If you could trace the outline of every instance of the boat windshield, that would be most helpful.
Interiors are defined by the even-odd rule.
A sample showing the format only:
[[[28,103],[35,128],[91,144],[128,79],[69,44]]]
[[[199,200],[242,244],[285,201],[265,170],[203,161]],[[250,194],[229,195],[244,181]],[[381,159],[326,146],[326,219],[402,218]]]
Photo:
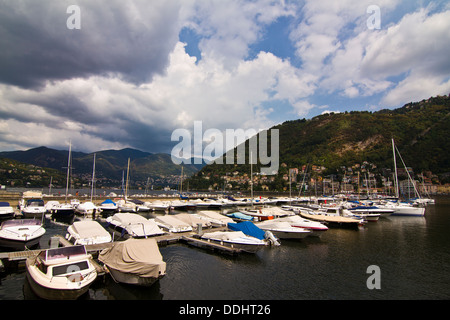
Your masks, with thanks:
[[[40,253],[39,255],[42,259],[46,261],[59,259],[63,258],[67,258],[68,259],[71,257],[75,256],[84,255],[86,254],[86,250],[84,246],[71,246],[67,247],[64,247],[52,249],[49,249]]]
[[[40,225],[42,224],[40,220],[32,219],[13,219],[11,220],[7,220],[2,223],[2,228],[7,227],[17,226],[32,225]]]
[[[29,199],[31,200],[27,200],[26,205],[27,206],[44,206],[44,201],[39,199]]]

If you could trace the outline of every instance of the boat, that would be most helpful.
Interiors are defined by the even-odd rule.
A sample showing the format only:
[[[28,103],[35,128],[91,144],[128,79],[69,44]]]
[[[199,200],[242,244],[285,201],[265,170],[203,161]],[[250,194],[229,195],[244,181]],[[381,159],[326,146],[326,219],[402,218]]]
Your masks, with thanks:
[[[170,202],[168,201],[154,200],[156,201],[148,202],[144,202],[145,205],[152,210],[157,211],[165,211],[169,210],[170,206]]]
[[[140,200],[136,199],[128,199],[129,202],[134,204],[135,208],[134,207],[135,212],[146,212],[150,211],[150,208],[146,206],[144,202]]]
[[[74,206],[70,203],[59,203],[54,205],[53,205],[50,212],[51,212],[51,216],[52,220],[67,221],[71,221],[74,219],[75,215],[75,210]]]
[[[7,202],[2,201],[1,203],[0,201],[0,220],[4,220],[13,218],[15,213],[14,208],[9,204],[11,203]]]
[[[202,219],[206,219],[207,220],[211,223],[213,227],[222,227],[227,226],[227,224],[231,222],[233,224],[234,220],[224,215],[214,211],[200,210],[202,211],[197,211],[198,216]]]
[[[136,211],[136,205],[132,202],[131,202],[127,200],[121,199],[117,201],[118,211],[120,212],[135,213]]]
[[[95,217],[95,214],[99,211],[100,211],[98,207],[92,202],[90,201],[85,202],[81,203],[76,207],[75,212],[76,214],[84,216],[88,216]]]
[[[198,228],[198,225],[201,225],[202,228],[209,228],[212,226],[210,222],[204,219],[201,219],[197,214],[185,213],[179,213],[175,215],[174,215],[177,219],[182,221],[186,223],[192,227],[193,228]]]
[[[104,229],[97,221],[89,220],[82,221],[77,221],[70,225],[67,229],[66,239],[75,245],[87,245],[105,243],[111,242],[112,238],[109,232]]]
[[[44,204],[42,193],[41,191],[37,191],[29,190],[31,191],[26,191],[22,193],[22,197],[19,201],[18,205],[19,211],[23,217],[28,218],[41,218],[43,213],[45,215],[45,209],[43,208]]]
[[[108,223],[108,227],[121,237],[126,239],[131,237],[136,238],[144,238],[157,235],[161,235],[165,233],[164,231],[160,229],[153,219],[147,219],[137,214],[131,213],[117,213],[105,219]]]
[[[231,218],[235,221],[250,221],[257,220],[252,216],[248,215],[238,211],[236,212],[227,213],[226,216],[230,217]]]
[[[107,199],[101,203],[100,204],[97,208],[100,210],[101,214],[103,217],[107,217],[116,213],[118,209],[118,207],[116,203],[110,199]]]
[[[249,210],[241,210],[243,211],[240,211],[246,215],[252,216],[255,220],[259,221],[270,220],[274,219],[274,215],[272,213],[268,212],[263,212],[262,209],[251,209]]]
[[[285,221],[267,220],[257,224],[258,227],[263,230],[272,232],[274,236],[280,239],[302,239],[311,234],[311,232],[307,229],[296,227],[291,226],[291,224]]]
[[[45,234],[46,230],[44,229],[42,221],[37,219],[10,219],[2,222],[0,226],[0,246],[12,248],[20,250],[30,249],[38,245],[41,237]]]
[[[90,286],[97,277],[97,272],[90,254],[87,254],[85,247],[81,246],[72,246],[43,250],[37,256],[26,259],[27,278],[34,293],[41,298],[52,300],[74,300],[80,297],[87,292]]]
[[[20,211],[24,218],[41,218],[43,214],[45,214],[47,210],[46,209],[45,204],[43,200],[39,198],[33,198],[29,199],[24,199],[19,203],[19,207]]]
[[[314,236],[318,236],[320,237],[324,232],[328,230],[327,226],[317,221],[309,220],[311,219],[306,219],[298,215],[293,215],[295,216],[290,216],[278,218],[272,221],[277,221],[288,222],[291,226],[299,228],[303,228],[309,230],[311,233],[308,235]]]
[[[384,214],[382,215],[388,216],[392,214],[394,210],[384,210],[374,206],[359,206],[355,207],[349,208],[348,209],[354,217],[361,218],[370,222],[377,222],[379,219],[382,213]]]
[[[99,255],[99,260],[105,265],[107,270],[111,276],[116,282],[134,285],[145,286],[150,286],[166,275],[166,263],[164,262],[155,239],[149,238],[147,239],[129,239],[125,241],[116,242],[111,248],[104,249]]]
[[[244,222],[232,223],[228,223],[227,227],[231,230],[236,231],[242,231],[245,235],[253,237],[267,242],[275,245],[279,245],[278,240],[276,239],[271,231],[261,229],[252,222],[250,221],[242,221]]]
[[[181,220],[177,219],[175,215],[165,215],[163,216],[159,216],[155,218],[154,219],[154,220],[160,228],[162,228],[167,231],[175,233],[192,231],[192,226],[189,224]]]
[[[341,216],[340,214],[331,211],[331,209],[327,211],[323,211],[303,210],[302,209],[298,211],[301,216],[306,219],[320,222],[327,225],[331,227],[352,228],[357,228],[365,224],[364,220]]]
[[[376,205],[380,208],[385,209],[389,209],[393,210],[392,216],[424,216],[425,214],[425,207],[422,207],[414,206],[410,204],[399,202],[389,202],[383,205]]]
[[[209,241],[241,250],[245,252],[251,253],[255,253],[262,248],[268,246],[268,242],[257,238],[245,235],[242,231],[216,231],[209,233],[204,233],[200,238],[204,240]]]
[[[194,203],[184,200],[175,200],[170,202],[170,209],[184,211],[196,210],[196,206]]]

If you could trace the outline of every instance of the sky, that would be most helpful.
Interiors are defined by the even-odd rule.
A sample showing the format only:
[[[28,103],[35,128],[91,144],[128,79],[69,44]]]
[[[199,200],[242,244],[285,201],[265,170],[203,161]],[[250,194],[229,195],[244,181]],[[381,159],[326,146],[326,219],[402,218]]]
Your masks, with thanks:
[[[0,2],[0,151],[23,150],[41,146],[64,150],[72,143],[72,150],[88,152],[110,149],[134,148],[153,153],[169,153],[179,141],[172,141],[171,136],[175,129],[186,129],[193,133],[194,121],[201,121],[203,130],[249,129],[264,130],[288,120],[311,118],[326,112],[369,111],[398,108],[407,103],[450,93],[450,3],[446,1],[388,0],[306,0],[302,1],[276,0],[239,1],[235,0],[106,0],[5,0]],[[210,141],[206,133],[203,143]]]

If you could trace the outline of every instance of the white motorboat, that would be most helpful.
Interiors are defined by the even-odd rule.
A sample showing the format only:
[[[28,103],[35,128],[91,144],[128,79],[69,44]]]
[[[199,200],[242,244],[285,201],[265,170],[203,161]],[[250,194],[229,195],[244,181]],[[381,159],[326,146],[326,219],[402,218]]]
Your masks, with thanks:
[[[206,233],[201,236],[201,239],[214,242],[223,245],[238,249],[250,253],[255,253],[260,249],[268,246],[268,242],[257,238],[245,235],[242,231],[215,231],[217,232]]]
[[[98,212],[96,211],[100,211],[96,205],[92,202],[89,201],[81,203],[76,207],[75,212],[76,214],[84,216],[93,216]]]
[[[148,202],[144,202],[144,204],[152,210],[159,211],[167,211],[170,207],[170,202],[168,201],[154,200],[156,201]]]
[[[66,239],[75,245],[84,245],[97,244],[111,242],[112,238],[109,232],[104,229],[97,221],[89,220],[82,221],[77,221],[70,225],[67,230]]]
[[[274,236],[280,239],[302,239],[311,234],[311,231],[303,228],[295,227],[291,226],[291,224],[284,221],[268,220],[260,223],[256,224],[259,228],[263,230],[272,232]]]
[[[358,207],[349,208],[348,211],[352,214],[348,216],[352,216],[366,220],[370,222],[376,222],[380,219],[381,213],[386,214],[386,216],[392,215],[393,211],[394,210],[387,210],[379,209],[378,207],[368,206],[356,206]]]
[[[3,221],[0,227],[0,246],[12,248],[22,250],[28,249],[34,247],[38,245],[41,237],[45,234],[46,230],[44,229],[42,221],[37,219],[12,219],[10,220]]]
[[[174,210],[184,210],[182,211],[194,210],[196,209],[196,205],[193,203],[186,200],[175,200],[170,202],[170,208]]]
[[[380,208],[387,209],[392,209],[393,211],[392,216],[424,216],[425,214],[425,207],[421,207],[415,206],[405,203],[398,203],[388,202],[387,204],[383,205],[376,205]]]
[[[57,220],[70,221],[74,218],[75,214],[75,207],[70,203],[58,203],[60,204],[55,204],[51,209],[51,216],[53,220]]]
[[[324,232],[328,230],[327,226],[317,221],[310,220],[297,215],[293,215],[295,216],[290,216],[279,218],[273,221],[277,221],[288,222],[291,226],[299,228],[303,228],[311,231],[310,235],[313,236],[318,236],[320,237]]]
[[[89,287],[97,277],[97,272],[93,264],[92,256],[87,253],[84,246],[70,246],[59,248],[44,250],[36,256],[26,260],[27,278],[34,293],[43,299],[56,300],[77,299],[88,291]]]
[[[19,207],[20,211],[25,218],[35,218],[33,217],[41,218],[44,213],[45,215],[46,211],[45,205],[43,200],[38,198],[33,198],[31,199],[26,199],[28,200],[22,199],[19,203]]]
[[[136,211],[136,206],[134,203],[127,200],[124,200],[122,199],[117,201],[118,211],[120,212],[135,213]]]
[[[103,217],[106,217],[112,215],[116,213],[118,209],[118,207],[116,203],[109,199],[108,199],[104,201],[98,206],[98,207]]]
[[[45,213],[51,213],[51,211],[53,207],[58,205],[60,204],[59,201],[53,200],[49,201],[47,201],[44,206],[45,208]]]
[[[217,212],[213,211],[198,211],[197,213],[199,217],[199,218],[204,219],[208,221],[212,224],[213,227],[220,227],[227,226],[228,223],[232,223],[235,221],[234,220]]]
[[[129,199],[128,202],[130,202],[134,204],[135,208],[135,212],[146,212],[150,211],[150,208],[148,206],[147,207],[143,201],[136,199]]]
[[[189,224],[179,219],[177,219],[175,215],[165,215],[163,216],[159,216],[153,219],[158,224],[158,226],[169,232],[177,233],[182,232],[187,232],[192,231],[192,226]]]
[[[137,214],[131,213],[117,213],[109,217],[105,220],[109,223],[109,228],[111,229],[122,238],[127,238],[131,237],[136,238],[145,238],[151,236],[160,235],[166,233],[162,230],[161,230],[154,220],[145,218]]]
[[[0,202],[0,220],[4,220],[8,219],[13,218],[15,213],[14,208],[8,203],[10,202],[6,202],[2,201],[4,202]]]
[[[129,239],[125,241],[116,242],[111,248],[105,249],[99,254],[99,261],[105,264],[107,270],[116,282],[144,286],[150,286],[166,275],[166,265],[159,250],[156,240],[150,238],[148,239]]]

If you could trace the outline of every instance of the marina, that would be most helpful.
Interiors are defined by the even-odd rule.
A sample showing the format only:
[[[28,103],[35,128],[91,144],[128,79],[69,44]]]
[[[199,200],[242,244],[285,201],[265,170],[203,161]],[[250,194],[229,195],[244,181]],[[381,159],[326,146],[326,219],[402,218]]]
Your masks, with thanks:
[[[449,197],[440,197],[435,204],[426,206],[426,214],[422,217],[390,216],[353,228],[330,228],[320,231],[320,236],[306,236],[299,239],[279,238],[279,246],[267,245],[250,254],[238,247],[202,238],[203,234],[229,231],[227,223],[214,225],[198,223],[200,214],[217,222],[218,214],[229,220],[225,213],[237,211],[237,207],[224,209],[161,212],[157,211],[145,211],[138,214],[148,220],[169,215],[174,218],[178,214],[191,216],[192,231],[180,232],[168,232],[150,237],[156,241],[166,266],[166,274],[149,287],[142,288],[116,283],[98,260],[94,259],[98,278],[81,298],[97,300],[120,299],[215,299],[369,299],[436,299],[449,298],[446,288],[449,284],[445,274],[446,267],[450,266],[450,258],[446,252],[450,241],[441,230],[450,224],[448,216],[450,201]],[[44,220],[46,234],[40,239],[40,249],[20,251],[2,250],[0,257],[3,267],[0,289],[0,299],[28,299],[34,296],[28,289],[24,263],[26,259],[37,255],[47,248],[73,246],[65,237],[70,224],[53,221],[48,214]],[[379,265],[383,272],[382,289],[377,291],[366,289],[367,271],[369,265]],[[291,210],[286,210],[290,215],[269,220],[249,222],[256,226],[271,225],[277,221],[300,221],[300,215]],[[95,257],[104,250],[123,240],[115,237],[115,242],[109,242],[85,245],[86,252]],[[108,222],[98,213],[94,219],[107,229]],[[422,288],[400,294],[399,288],[413,288],[418,286]],[[426,244],[431,237],[439,239],[435,246]],[[422,280],[424,267],[431,272]],[[265,206],[278,212],[280,207],[272,205]],[[255,291],[250,289],[255,286],[261,288]],[[428,290],[429,284],[434,284],[433,289]],[[272,290],[263,290],[268,285]],[[192,221],[198,222],[196,229]],[[409,274],[406,279],[402,272]],[[93,220],[77,217],[81,220]],[[259,279],[266,279],[263,283]],[[428,281],[424,288],[424,281]]]

